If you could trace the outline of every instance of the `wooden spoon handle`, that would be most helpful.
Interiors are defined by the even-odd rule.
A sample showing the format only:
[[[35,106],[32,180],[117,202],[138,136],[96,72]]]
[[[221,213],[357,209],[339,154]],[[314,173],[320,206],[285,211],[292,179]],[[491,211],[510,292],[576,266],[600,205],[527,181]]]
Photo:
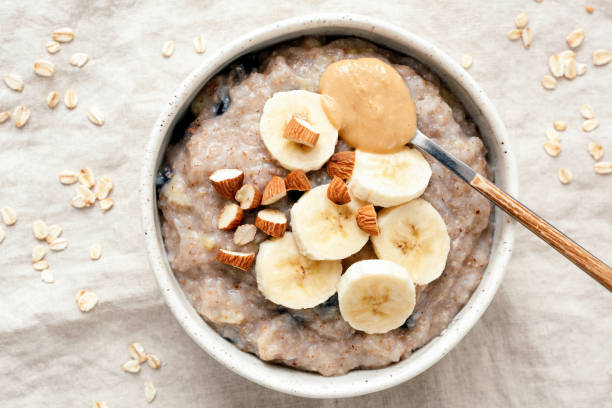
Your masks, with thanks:
[[[612,269],[530,210],[515,199],[504,192],[488,180],[477,173],[474,178],[470,181],[471,186],[517,220],[532,232],[537,235],[563,255],[609,290],[612,291]]]

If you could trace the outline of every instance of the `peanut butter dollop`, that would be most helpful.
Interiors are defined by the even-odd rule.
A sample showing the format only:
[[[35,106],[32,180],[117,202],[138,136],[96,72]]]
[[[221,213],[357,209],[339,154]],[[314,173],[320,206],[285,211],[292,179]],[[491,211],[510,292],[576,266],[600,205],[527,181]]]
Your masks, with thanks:
[[[361,59],[340,60],[328,66],[320,79],[319,91],[323,96],[323,107],[332,124],[338,128],[340,137],[349,145],[357,149],[378,153],[394,152],[400,149],[414,137],[417,123],[415,106],[404,80],[393,67],[376,58],[359,58]]]

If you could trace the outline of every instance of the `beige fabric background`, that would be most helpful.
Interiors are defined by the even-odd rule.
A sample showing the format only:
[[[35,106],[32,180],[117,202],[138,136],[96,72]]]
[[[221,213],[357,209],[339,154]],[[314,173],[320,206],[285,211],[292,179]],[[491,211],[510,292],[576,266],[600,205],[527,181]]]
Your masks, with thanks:
[[[290,2],[192,1],[188,2],[64,1],[45,2],[28,0],[0,4],[0,71],[20,73],[27,83],[21,94],[0,85],[0,112],[24,103],[33,110],[29,123],[21,130],[8,123],[0,124],[0,206],[9,205],[18,210],[19,222],[6,228],[7,238],[0,246],[0,407],[89,407],[97,400],[105,400],[110,408],[144,406],[143,381],[152,380],[159,392],[152,406],[209,407],[379,407],[612,406],[612,295],[524,229],[518,227],[516,249],[503,283],[489,310],[458,347],[426,373],[396,388],[356,399],[316,401],[286,396],[250,383],[219,365],[188,338],[164,304],[146,259],[141,231],[137,187],[143,150],[156,117],[178,83],[206,57],[194,53],[191,39],[202,32],[211,52],[248,31],[283,18],[314,12],[354,12],[382,18],[421,35],[458,60],[465,51],[474,54],[474,64],[470,71],[496,105],[508,129],[519,167],[522,200],[612,265],[612,176],[595,176],[586,148],[588,140],[598,140],[607,150],[605,158],[612,160],[612,109],[609,86],[612,81],[612,65],[594,69],[589,58],[593,49],[612,46],[612,3],[594,0],[595,14],[586,14],[584,0],[435,1],[318,1]],[[57,183],[59,171],[90,166],[97,174],[110,176],[115,182],[115,208],[105,215],[97,208],[79,211],[69,207],[73,189]],[[546,70],[547,55],[564,50],[564,36],[578,26],[586,29],[586,40],[578,52],[578,60],[590,63],[586,75],[571,82],[562,80],[555,92],[545,92],[538,82]],[[45,285],[30,265],[30,251],[36,243],[31,232],[32,221],[38,217],[63,226],[70,245],[66,251],[47,255],[57,283]],[[128,358],[127,345],[137,340],[164,360],[159,372],[146,367],[137,375],[122,373],[121,366]],[[516,13],[528,11],[535,39],[530,50],[505,38]],[[563,153],[554,160],[543,153],[544,131],[556,119],[566,120],[570,127],[562,135]],[[81,103],[73,112],[61,105],[50,111],[43,100],[50,90],[64,91],[71,86],[77,91]],[[73,26],[77,37],[54,56],[43,49],[54,27]],[[74,294],[83,287],[97,292],[101,302],[91,313],[81,314],[74,303]],[[602,126],[590,134],[583,134],[578,107],[587,102],[593,106]],[[31,63],[41,57],[57,63],[53,79],[34,76]],[[99,129],[87,121],[86,112],[89,106],[97,106],[106,114],[106,124]],[[91,61],[81,70],[67,64],[73,52],[89,53]],[[562,165],[573,171],[575,180],[568,186],[559,185],[555,171]],[[176,52],[170,60],[160,57],[161,44],[170,38],[176,41]],[[104,254],[99,262],[88,260],[89,245],[101,242]]]

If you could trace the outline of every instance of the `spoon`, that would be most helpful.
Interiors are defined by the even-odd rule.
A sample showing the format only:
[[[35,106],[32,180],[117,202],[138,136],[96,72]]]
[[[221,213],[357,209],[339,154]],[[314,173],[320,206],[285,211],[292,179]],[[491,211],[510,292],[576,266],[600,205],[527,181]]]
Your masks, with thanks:
[[[415,136],[411,141],[412,144],[427,153],[492,202],[571,261],[603,286],[612,292],[612,269],[607,265],[526,207],[517,200],[503,191],[467,165],[446,151],[417,129]]]

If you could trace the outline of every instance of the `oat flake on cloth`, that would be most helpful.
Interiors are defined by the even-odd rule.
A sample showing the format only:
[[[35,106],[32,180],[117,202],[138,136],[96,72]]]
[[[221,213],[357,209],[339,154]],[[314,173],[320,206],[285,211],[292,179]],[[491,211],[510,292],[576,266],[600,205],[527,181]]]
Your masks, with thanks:
[[[0,206],[15,207],[19,219],[14,226],[0,225],[6,235],[0,250],[0,407],[89,406],[102,399],[109,408],[147,405],[143,383],[150,380],[158,391],[152,406],[210,407],[443,407],[551,407],[612,407],[612,295],[523,228],[517,228],[517,243],[504,282],[485,316],[456,348],[431,369],[408,383],[368,396],[344,400],[317,401],[285,396],[251,383],[223,368],[191,341],[172,316],[160,294],[146,258],[141,230],[137,189],[143,150],[155,119],[178,83],[210,53],[248,31],[284,18],[316,12],[353,12],[383,19],[423,36],[460,61],[465,52],[474,56],[470,71],[496,106],[507,127],[519,166],[521,200],[610,264],[612,260],[611,176],[594,175],[593,160],[586,151],[589,140],[604,145],[604,160],[612,160],[612,107],[606,85],[612,82],[612,64],[593,68],[590,55],[595,49],[612,47],[612,4],[601,0],[573,2],[544,1],[414,1],[373,3],[361,0],[288,2],[272,0],[263,7],[256,1],[157,2],[153,1],[26,1],[0,4],[0,72],[20,74],[26,85],[21,93],[0,84],[0,112],[27,104],[32,114],[24,128],[17,129],[10,120],[0,125]],[[104,214],[99,207],[77,210],[69,206],[75,186],[61,186],[57,177],[60,171],[87,167],[114,180],[114,208]],[[577,28],[585,28],[586,38],[577,51],[577,59],[588,64],[587,74],[572,81],[560,80],[555,91],[544,91],[539,81],[547,71],[548,56],[565,50],[565,36]],[[38,243],[32,233],[32,222],[38,218],[61,225],[69,245],[65,251],[46,253],[56,283],[46,285],[31,265],[31,249]],[[120,368],[129,358],[127,346],[137,340],[162,360],[160,371],[144,365],[139,374],[127,374]],[[534,36],[530,50],[505,38],[519,12],[526,11]],[[541,147],[554,120],[566,120],[569,128],[561,134],[562,152],[557,158],[548,157]],[[44,48],[54,28],[72,27],[76,37],[51,56]],[[592,105],[601,125],[594,132],[584,133],[579,108],[584,102]],[[95,292],[100,301],[89,313],[79,312],[74,297],[80,288]],[[56,64],[53,78],[35,76],[33,63],[40,58]],[[62,100],[67,89],[74,89],[79,100],[75,110],[67,110]],[[98,128],[86,118],[91,106],[104,113],[105,124]],[[562,186],[556,177],[559,166],[572,170],[573,182]],[[74,53],[86,53],[90,60],[80,69],[67,63]],[[208,49],[204,55],[194,52],[192,39],[202,33]],[[167,40],[176,41],[172,57],[163,59],[160,49]],[[60,103],[51,111],[44,98],[54,90],[60,94]],[[99,242],[103,256],[95,262],[90,259],[89,248]],[[588,15],[583,6],[593,4],[595,13]]]

